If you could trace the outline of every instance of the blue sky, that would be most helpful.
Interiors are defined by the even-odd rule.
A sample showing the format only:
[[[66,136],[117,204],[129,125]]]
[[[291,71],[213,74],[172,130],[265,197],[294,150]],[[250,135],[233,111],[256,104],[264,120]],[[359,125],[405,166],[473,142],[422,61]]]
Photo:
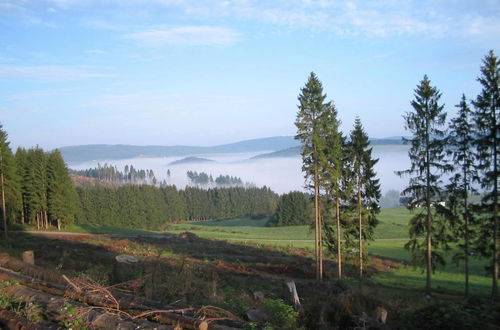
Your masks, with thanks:
[[[68,145],[104,143],[109,144],[172,145],[211,145],[252,138],[295,134],[297,95],[312,70],[318,75],[329,98],[336,103],[345,132],[352,127],[355,116],[359,115],[370,137],[382,137],[405,134],[402,113],[409,111],[414,89],[425,73],[442,92],[447,111],[452,115],[462,93],[473,99],[480,89],[476,80],[482,59],[490,48],[499,53],[500,37],[500,1],[487,0],[407,1],[328,1],[297,0],[279,1],[137,0],[0,0],[0,119],[14,146],[32,146],[37,144],[48,149]]]

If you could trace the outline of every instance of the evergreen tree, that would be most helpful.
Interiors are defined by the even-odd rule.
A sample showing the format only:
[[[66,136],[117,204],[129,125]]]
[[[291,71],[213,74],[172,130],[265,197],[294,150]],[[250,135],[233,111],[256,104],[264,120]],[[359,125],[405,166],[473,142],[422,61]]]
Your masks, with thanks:
[[[345,240],[350,240],[348,232],[343,230],[346,224],[342,217],[341,207],[351,190],[349,178],[350,174],[348,170],[345,149],[345,138],[340,131],[340,121],[337,117],[337,111],[333,103],[330,103],[325,106],[326,110],[321,118],[321,139],[325,142],[319,155],[320,159],[321,180],[320,184],[325,193],[327,216],[328,219],[332,213],[335,220],[335,226],[325,226],[326,236],[326,244],[332,253],[337,255],[337,261],[338,277],[342,278],[342,237]]]
[[[500,93],[499,89],[500,79],[500,66],[499,59],[491,49],[488,54],[483,60],[483,64],[481,67],[481,74],[477,79],[480,83],[482,87],[481,92],[473,102],[475,108],[474,117],[476,128],[476,145],[478,156],[478,168],[480,175],[480,183],[484,194],[482,200],[483,212],[487,216],[481,227],[481,237],[480,242],[484,243],[482,250],[485,255],[491,256],[492,260],[492,296],[495,300],[498,296],[499,252],[498,195],[498,181],[499,153],[500,121],[498,109],[500,105]]]
[[[372,237],[374,229],[378,222],[376,215],[380,212],[379,201],[381,196],[379,180],[376,177],[374,166],[379,160],[372,158],[372,148],[369,147],[369,138],[362,126],[360,119],[357,117],[355,121],[354,128],[351,132],[350,136],[350,140],[347,145],[347,154],[350,160],[350,164],[352,172],[352,178],[354,193],[354,203],[356,210],[358,226],[357,226],[359,245],[359,264],[360,278],[363,274],[363,259],[364,241]]]
[[[298,98],[299,104],[295,124],[297,128],[297,135],[294,137],[301,142],[302,170],[305,174],[306,188],[313,190],[314,206],[315,239],[316,279],[321,282],[323,276],[322,247],[322,224],[320,208],[320,192],[321,154],[324,147],[324,140],[322,134],[321,118],[331,103],[325,103],[326,96],[323,92],[323,88],[321,83],[315,74],[311,73]]]
[[[415,99],[411,103],[414,112],[409,112],[404,115],[406,129],[412,133],[413,137],[404,141],[412,146],[408,153],[411,164],[410,169],[397,172],[400,176],[409,176],[409,186],[403,190],[403,195],[410,195],[413,199],[408,205],[409,209],[417,212],[410,221],[410,241],[404,246],[412,251],[414,263],[425,263],[426,273],[426,294],[431,296],[431,276],[436,262],[443,264],[445,260],[433,250],[433,244],[439,243],[437,239],[435,229],[439,224],[435,218],[435,210],[432,205],[440,199],[440,186],[442,173],[448,170],[449,166],[445,164],[444,140],[445,133],[441,127],[445,124],[446,114],[443,110],[444,106],[439,104],[441,94],[436,87],[432,87],[426,74],[415,90]],[[425,240],[418,239],[425,234]]]
[[[454,172],[450,179],[450,183],[447,187],[448,193],[448,199],[446,207],[440,207],[446,212],[446,216],[450,219],[452,231],[452,235],[458,243],[457,246],[461,250],[452,257],[456,263],[463,260],[465,268],[465,295],[469,296],[469,266],[470,242],[474,235],[471,227],[472,215],[471,208],[468,201],[470,193],[473,192],[473,183],[477,178],[474,161],[475,160],[474,134],[471,119],[472,113],[465,96],[463,94],[460,103],[455,106],[459,109],[457,116],[451,120],[448,138],[448,147],[450,156],[453,163]]]
[[[3,127],[0,123],[0,193],[2,213],[2,224],[5,240],[8,236],[7,231],[7,224],[9,220],[13,221],[20,209],[20,191],[15,159],[10,148],[7,134],[3,129]]]
[[[302,225],[311,223],[312,207],[310,199],[308,195],[302,192],[297,191],[293,191],[280,196],[275,213],[269,224],[276,226],[281,226]]]
[[[48,212],[51,219],[55,220],[58,230],[60,230],[62,224],[67,225],[71,223],[75,220],[76,206],[76,193],[72,182],[68,174],[68,171],[60,152],[57,150],[50,153],[48,157],[47,170],[48,185],[47,190]]]

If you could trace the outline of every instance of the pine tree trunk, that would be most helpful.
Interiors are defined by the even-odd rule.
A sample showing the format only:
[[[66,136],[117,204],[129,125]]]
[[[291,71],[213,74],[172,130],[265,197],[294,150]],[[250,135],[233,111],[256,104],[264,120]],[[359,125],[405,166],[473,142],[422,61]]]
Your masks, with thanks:
[[[426,191],[425,196],[427,213],[426,226],[426,238],[427,242],[426,261],[426,295],[431,297],[431,283],[432,261],[432,223],[431,210],[430,177],[430,156],[429,127],[428,118],[426,121],[426,134],[425,138],[426,156]]]
[[[338,263],[338,278],[341,279],[342,277],[342,260],[341,245],[340,224],[340,205],[338,197],[337,196],[336,203],[336,211],[337,239],[337,243]]]
[[[320,221],[319,216],[320,218],[319,209],[319,177],[317,168],[315,166],[314,181],[314,195],[315,201],[314,199],[315,207],[315,244],[316,266],[316,277],[317,281],[322,281],[321,264],[320,249],[321,251],[320,240]]]
[[[8,239],[7,226],[7,222],[6,209],[5,202],[4,183],[4,176],[3,172],[1,174],[0,172],[0,178],[2,201],[2,213],[3,217],[4,237],[6,241]],[[2,163],[2,166],[3,167],[2,159],[0,155],[0,163]],[[2,172],[3,170],[3,168],[2,168]]]
[[[49,227],[49,222],[48,217],[46,209],[44,212],[45,222],[45,228],[48,229]]]
[[[25,217],[24,208],[24,204],[23,207],[21,209],[21,224],[24,225],[25,223]]]
[[[358,185],[358,205],[359,225],[359,272],[360,280],[363,276],[363,242],[362,229],[363,231],[362,224],[362,218],[361,197],[361,188],[359,184]]]
[[[41,229],[40,228],[40,224],[39,213],[36,214],[36,218],[37,230]]]
[[[467,172],[464,167],[463,176],[465,197],[464,200],[464,228],[465,232],[464,239],[465,243],[464,250],[465,284],[465,297],[468,298],[469,296],[469,265],[468,261],[469,253],[469,228],[468,205],[468,191],[467,176]]]
[[[61,222],[60,218],[57,218],[57,228],[59,232],[61,229]]]
[[[496,107],[495,103],[497,95],[494,95],[494,101],[492,106],[493,120],[493,124],[491,129],[493,130],[493,176],[494,180],[493,193],[493,226],[494,224],[493,237],[493,268],[492,299],[496,301],[498,294],[499,260],[500,259],[499,252],[499,228],[497,212],[498,212],[498,194],[497,163],[497,138]]]

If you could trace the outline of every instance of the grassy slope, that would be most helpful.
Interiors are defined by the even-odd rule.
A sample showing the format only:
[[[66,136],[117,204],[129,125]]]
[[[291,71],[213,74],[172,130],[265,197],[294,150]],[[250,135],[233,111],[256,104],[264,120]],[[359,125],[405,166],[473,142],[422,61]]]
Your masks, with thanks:
[[[171,225],[168,231],[174,233],[189,231],[193,232],[201,237],[215,239],[227,239],[256,245],[289,246],[313,249],[314,233],[309,226],[271,227],[266,227],[267,218],[258,220],[250,219],[234,219],[230,220],[197,222]],[[404,208],[400,208],[383,209],[379,217],[380,222],[375,231],[375,239],[393,239],[400,238],[401,240],[378,241],[370,242],[368,248],[370,254],[410,262],[410,252],[403,248],[408,236],[408,221],[412,215]],[[391,287],[420,289],[424,287],[425,275],[422,269],[403,265],[388,272],[380,272],[371,279],[377,283]],[[438,269],[433,276],[433,284],[434,288],[450,293],[461,293],[463,289],[463,267],[456,267],[447,256],[447,266],[443,269]],[[471,293],[485,295],[489,294],[491,279],[486,277],[484,269],[485,261],[471,259]],[[139,234],[156,233],[152,231],[81,225],[72,225],[66,230],[79,233],[128,234]]]
[[[279,227],[265,227],[267,219],[258,220],[246,219],[233,219],[235,220],[215,221],[173,225],[170,231],[177,233],[183,231],[191,231],[202,237],[209,238],[238,240],[238,241],[277,246],[291,246],[313,249],[314,232],[307,226]],[[380,222],[375,231],[375,239],[395,239],[400,238],[401,240],[378,241],[370,242],[368,249],[370,254],[410,262],[411,253],[403,248],[408,236],[408,222],[411,217],[411,213],[403,207],[384,209],[379,216]],[[421,289],[425,286],[425,274],[423,269],[404,265],[388,272],[380,272],[371,279],[377,283],[391,287]],[[438,269],[433,276],[433,287],[438,291],[459,294],[463,292],[463,266],[458,267],[451,262],[451,257],[447,256],[447,266],[443,269]],[[488,295],[490,288],[490,278],[486,276],[484,271],[485,261],[472,259],[470,267],[471,277],[470,276],[471,292],[480,295]]]

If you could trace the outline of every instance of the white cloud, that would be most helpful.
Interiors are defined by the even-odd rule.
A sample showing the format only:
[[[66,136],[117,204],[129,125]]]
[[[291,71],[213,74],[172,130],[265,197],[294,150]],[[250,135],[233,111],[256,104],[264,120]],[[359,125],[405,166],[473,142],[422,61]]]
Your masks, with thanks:
[[[19,79],[24,80],[47,81],[67,81],[97,78],[110,77],[106,74],[93,72],[83,67],[67,66],[56,65],[40,66],[24,66],[4,65],[0,65],[0,79]]]
[[[167,29],[152,29],[140,32],[133,33],[125,35],[125,38],[131,39],[136,41],[143,45],[150,46],[179,45],[194,46],[222,46],[234,43],[239,38],[240,33],[230,28],[214,26],[186,26],[182,27],[179,27]]]

